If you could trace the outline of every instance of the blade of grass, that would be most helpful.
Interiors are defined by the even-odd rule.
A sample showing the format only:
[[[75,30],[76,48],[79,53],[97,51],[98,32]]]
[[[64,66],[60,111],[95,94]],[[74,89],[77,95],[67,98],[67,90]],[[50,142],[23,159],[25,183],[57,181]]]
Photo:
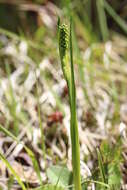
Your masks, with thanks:
[[[103,165],[102,157],[99,149],[97,149],[97,153],[99,166],[101,176],[102,180],[102,182],[106,184],[107,183],[106,178],[105,171]]]
[[[106,0],[102,0],[104,1],[104,6],[109,15],[110,15],[119,26],[127,35],[127,23],[122,19],[121,18],[114,10]]]
[[[81,183],[81,184],[88,183],[93,183],[98,184],[110,190],[110,186],[109,185],[102,182],[90,179],[84,179],[86,180],[82,180]],[[68,188],[66,189],[69,189],[73,187],[74,187],[74,185],[70,185],[66,187]]]
[[[108,30],[106,18],[104,7],[104,3],[103,0],[98,0],[96,1],[98,16],[100,25],[101,33],[103,40],[104,41],[106,41],[107,40],[109,35]]]
[[[16,179],[20,186],[21,186],[22,190],[27,190],[25,186],[18,175],[12,167],[11,165],[4,156],[0,153],[0,158],[4,163],[6,166],[11,172]]]
[[[16,138],[13,134],[0,124],[0,131],[2,131],[5,135],[10,137],[19,144],[21,144],[25,147],[24,148],[30,157],[32,161],[33,165],[34,168],[36,172],[41,185],[42,185],[42,180],[40,172],[38,163],[33,152],[25,145]]]

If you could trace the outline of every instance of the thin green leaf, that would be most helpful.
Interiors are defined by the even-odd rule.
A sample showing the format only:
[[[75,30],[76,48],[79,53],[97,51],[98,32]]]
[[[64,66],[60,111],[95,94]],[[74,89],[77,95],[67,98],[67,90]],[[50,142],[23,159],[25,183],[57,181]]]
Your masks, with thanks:
[[[30,157],[32,161],[33,165],[34,168],[36,172],[40,182],[42,185],[42,180],[40,172],[38,163],[35,157],[35,156],[31,150],[16,138],[13,134],[0,124],[0,131],[1,131],[6,135],[10,137],[19,144],[21,144],[25,147],[24,148]]]
[[[96,2],[98,15],[100,26],[102,37],[105,42],[107,40],[109,35],[108,30],[106,18],[104,7],[104,3],[103,0],[97,0]]]
[[[25,186],[18,175],[15,171],[10,164],[2,154],[0,152],[0,159],[4,162],[7,167],[11,172],[14,176],[19,184],[22,188],[23,190],[27,190]]]
[[[99,149],[97,149],[98,160],[100,172],[103,184],[104,183],[106,183],[106,179],[105,172],[103,165],[102,157]]]
[[[121,18],[114,10],[106,0],[102,0],[104,1],[104,6],[109,15],[110,15],[119,26],[127,35],[127,23],[122,19]]]

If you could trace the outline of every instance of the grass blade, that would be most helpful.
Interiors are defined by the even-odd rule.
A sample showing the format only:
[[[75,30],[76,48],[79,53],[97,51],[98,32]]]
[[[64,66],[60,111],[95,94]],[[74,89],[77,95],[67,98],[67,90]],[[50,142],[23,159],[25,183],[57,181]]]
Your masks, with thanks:
[[[16,179],[20,186],[21,186],[22,190],[27,190],[25,186],[18,175],[12,167],[5,157],[0,153],[0,158],[4,163],[6,166],[11,172]]]
[[[18,143],[23,145],[24,147],[24,148],[30,157],[32,161],[33,165],[34,168],[36,172],[41,185],[42,185],[42,180],[40,172],[38,163],[33,152],[26,146],[16,138],[13,134],[0,124],[0,131],[1,131],[6,135],[10,137],[15,141]]]
[[[82,185],[86,183],[94,183],[104,187],[105,188],[109,189],[110,190],[111,190],[109,185],[102,182],[90,179],[85,179],[81,181],[81,183]],[[74,186],[75,185],[71,185],[67,186],[67,189],[73,188]]]
[[[98,15],[100,26],[102,37],[104,42],[105,41],[107,40],[109,35],[108,30],[106,18],[104,7],[104,3],[103,0],[97,0],[96,2]]]
[[[119,26],[127,35],[127,26],[126,22],[122,19],[120,17],[113,9],[106,0],[102,0],[104,1],[104,6],[109,15],[110,15]]]
[[[106,184],[106,178],[104,169],[102,159],[102,157],[99,149],[97,149],[97,153],[99,166],[101,176],[102,180],[102,182]]]

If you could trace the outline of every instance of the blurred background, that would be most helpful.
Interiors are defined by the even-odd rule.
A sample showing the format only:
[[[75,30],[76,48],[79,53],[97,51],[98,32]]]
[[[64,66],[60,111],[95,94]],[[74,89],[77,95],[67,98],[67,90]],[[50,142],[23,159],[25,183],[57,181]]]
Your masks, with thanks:
[[[44,17],[44,11],[49,17],[52,16],[52,21],[55,16],[57,17],[60,13],[64,16],[73,12],[76,18],[73,20],[80,20],[80,21],[84,27],[84,29],[89,37],[92,42],[92,39],[96,40],[100,39],[107,40],[109,37],[109,29],[113,31],[118,32],[124,35],[127,33],[126,28],[126,23],[123,22],[127,20],[127,12],[126,14],[127,6],[127,0],[120,1],[120,0],[114,1],[116,0],[108,1],[110,0],[105,1],[99,0],[100,1],[85,0],[81,1],[75,0],[72,1],[68,0],[63,1],[63,0],[59,1],[37,0],[33,1],[27,0],[28,1],[16,0],[1,0],[0,2],[1,22],[0,20],[1,27],[5,28],[14,32],[18,33],[22,30],[22,33],[29,35],[29,34],[33,35],[39,27],[44,27],[44,23],[46,26],[46,23],[52,25],[49,27],[53,27],[51,21],[48,17]],[[61,13],[58,11],[62,10]]]
[[[127,165],[127,139],[126,135],[127,119],[127,0],[53,0],[0,0],[0,124],[15,135],[27,145],[35,154],[43,175],[43,179],[47,182],[46,169],[50,164],[63,164],[67,163],[68,168],[71,169],[71,153],[69,137],[70,136],[69,125],[69,121],[68,90],[62,74],[59,57],[58,46],[57,20],[59,15],[62,21],[69,25],[69,18],[72,14],[74,24],[73,33],[73,45],[75,69],[77,100],[77,109],[81,149],[81,169],[82,175],[87,177],[92,175],[95,180],[100,179],[97,168],[97,162],[96,147],[100,146],[107,168],[108,183],[115,184],[119,190],[122,182],[124,190],[127,180],[127,173],[126,169]],[[0,132],[0,150],[5,157],[9,160],[16,171],[25,166],[29,175],[24,176],[20,171],[21,178],[32,186],[37,186],[38,182],[36,174],[31,180],[31,175],[30,171],[34,172],[28,157],[22,146],[15,145],[12,139]],[[1,175],[6,178],[5,166],[1,166]],[[46,162],[44,162],[44,152]]]

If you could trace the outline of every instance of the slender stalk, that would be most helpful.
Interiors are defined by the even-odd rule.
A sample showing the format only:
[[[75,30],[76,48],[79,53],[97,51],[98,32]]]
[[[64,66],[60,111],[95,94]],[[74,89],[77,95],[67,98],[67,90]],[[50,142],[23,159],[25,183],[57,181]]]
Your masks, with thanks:
[[[70,25],[70,52],[71,68],[71,93],[72,91],[71,98],[71,108],[70,106],[71,112],[71,123],[70,121],[71,127],[71,134],[72,150],[72,161],[74,177],[75,189],[77,190],[81,190],[81,184],[80,167],[80,147],[79,142],[78,125],[77,119],[76,106],[76,91],[75,84],[74,73],[73,58],[73,54],[72,37],[72,20],[71,18]]]
[[[64,76],[66,80],[69,91],[69,99],[71,116],[70,125],[71,140],[72,150],[72,161],[73,173],[73,177],[75,188],[75,190],[81,190],[81,185],[80,166],[80,148],[79,143],[78,126],[76,108],[76,93],[74,76],[73,59],[72,37],[72,20],[71,18],[70,27],[70,37],[69,39],[68,28],[66,25],[60,25],[59,23],[59,48],[61,63],[62,68]],[[68,44],[70,40],[70,57],[71,65],[69,65],[69,57],[68,53],[69,51]]]

